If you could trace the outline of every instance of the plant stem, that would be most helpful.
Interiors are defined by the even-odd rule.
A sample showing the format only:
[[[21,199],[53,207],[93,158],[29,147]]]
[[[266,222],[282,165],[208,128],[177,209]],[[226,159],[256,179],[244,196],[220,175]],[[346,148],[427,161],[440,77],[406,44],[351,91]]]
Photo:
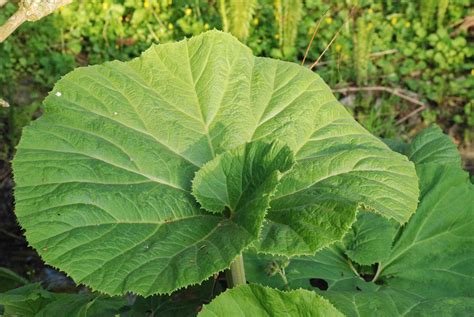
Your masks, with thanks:
[[[372,282],[374,282],[375,283],[379,277],[381,272],[382,272],[382,263],[380,263],[382,262],[378,263],[377,270],[373,279],[372,278]]]
[[[347,259],[347,262],[350,268],[358,278],[362,279],[362,278],[358,272],[353,265],[351,260],[349,259]]]
[[[286,290],[290,290],[288,281],[286,276],[285,269],[281,267],[278,272],[284,283],[285,284],[285,288]]]
[[[227,280],[229,288],[231,288],[240,285],[244,285],[246,284],[246,280],[244,266],[243,257],[244,256],[240,255],[231,263],[230,270],[230,271],[227,275]]]
[[[229,31],[229,26],[227,14],[226,4],[225,0],[219,0],[219,9],[221,16],[223,28],[224,33]]]

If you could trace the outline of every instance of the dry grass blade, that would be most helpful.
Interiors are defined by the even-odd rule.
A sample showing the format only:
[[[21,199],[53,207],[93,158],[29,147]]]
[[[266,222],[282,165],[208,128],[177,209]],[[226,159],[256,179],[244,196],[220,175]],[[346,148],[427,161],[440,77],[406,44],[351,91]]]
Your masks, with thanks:
[[[331,46],[338,36],[343,28],[347,25],[353,15],[355,10],[353,8],[346,20],[341,26],[328,44],[323,51],[319,56],[317,60],[310,66],[310,70],[311,70],[318,65],[319,62],[324,55]]]
[[[306,60],[308,54],[313,42],[318,31],[323,19],[327,14],[329,10],[327,10],[319,19],[316,25],[315,29],[313,33],[310,41],[306,49],[303,60],[302,61],[301,66],[304,66],[304,64]]]

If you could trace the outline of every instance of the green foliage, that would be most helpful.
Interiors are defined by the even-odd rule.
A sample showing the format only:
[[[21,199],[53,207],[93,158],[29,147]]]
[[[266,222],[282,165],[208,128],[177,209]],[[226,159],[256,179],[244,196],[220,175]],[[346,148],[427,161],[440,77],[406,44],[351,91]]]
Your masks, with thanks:
[[[41,317],[54,316],[89,316],[93,317],[106,316],[114,316],[119,312],[120,308],[126,305],[125,299],[121,298],[113,298],[91,294],[58,294],[49,292],[41,288],[39,284],[28,284],[26,285],[0,294],[0,307],[4,306],[2,315],[7,316]]]
[[[303,4],[301,0],[274,0],[275,10],[275,16],[278,26],[278,35],[281,54],[280,56],[276,56],[274,57],[291,58],[296,55],[295,45],[298,31],[298,25],[301,19],[302,13],[302,8]]]
[[[0,268],[0,292],[4,292],[17,287],[22,286],[28,283],[28,281],[22,277],[10,270],[5,268]]]
[[[14,160],[16,214],[26,233],[29,243],[36,248],[46,262],[67,272],[75,281],[110,294],[122,294],[129,291],[144,295],[171,292],[179,288],[200,282],[217,272],[228,268],[233,259],[252,243],[262,251],[286,255],[309,254],[341,238],[354,220],[356,209],[359,205],[402,223],[408,220],[416,207],[418,194],[417,179],[413,165],[405,157],[394,152],[356,123],[317,75],[298,65],[254,56],[248,48],[226,33],[211,31],[189,40],[151,47],[139,58],[126,63],[116,62],[76,70],[61,79],[45,101],[45,114],[25,129]]]
[[[436,128],[425,129],[409,144],[386,140],[386,144],[415,162],[421,189],[420,206],[412,216],[418,194],[413,166],[353,122],[320,78],[294,65],[253,57],[247,48],[216,32],[192,40],[150,48],[141,58],[128,63],[116,62],[75,71],[60,81],[46,101],[46,115],[27,129],[15,160],[17,213],[30,242],[50,264],[63,269],[77,281],[116,295],[131,290],[145,295],[167,292],[198,282],[227,267],[244,249],[250,280],[288,290],[301,287],[317,291],[347,316],[379,313],[384,316],[467,315],[473,311],[472,246],[474,190],[467,174],[460,169],[460,158],[453,143]],[[348,17],[354,2],[271,0],[200,2],[161,0],[78,1],[34,25],[26,24],[0,47],[0,93],[13,107],[0,109],[2,159],[7,160],[19,139],[22,127],[38,114],[38,101],[57,79],[76,66],[134,57],[153,43],[167,42],[214,28],[225,28],[246,41],[254,53],[295,61],[301,59],[319,17],[329,9],[307,60],[315,60]],[[474,136],[473,49],[467,33],[457,29],[456,23],[471,13],[469,0],[413,1],[358,2],[356,18],[344,28],[316,70],[331,85],[380,85],[415,90],[430,107],[422,113],[423,125],[438,121],[446,127],[455,123],[467,143]],[[92,294],[53,294],[3,268],[0,273],[0,315],[90,315],[95,316],[194,315],[219,292],[215,278],[170,295],[109,297]],[[329,303],[315,293],[302,290],[283,292],[252,285],[230,289],[205,308],[202,314],[286,314],[339,315]],[[397,97],[360,93],[354,100],[346,98],[345,103],[364,126],[377,135],[394,136],[406,130],[395,125],[398,116],[411,110]],[[2,23],[16,6],[9,4],[0,13]]]
[[[437,19],[438,28],[442,28],[444,25],[444,20],[449,4],[449,0],[440,0],[438,4]]]
[[[230,11],[228,20],[230,21],[230,26],[229,31],[239,39],[243,41],[247,39],[249,32],[250,22],[254,13],[255,8],[257,0],[228,0],[229,2],[228,6]]]
[[[397,148],[408,154],[415,163],[420,180],[421,194],[418,210],[405,226],[398,228],[397,234],[387,228],[394,225],[385,220],[386,225],[370,225],[365,216],[358,218],[353,230],[363,233],[354,235],[309,257],[294,257],[287,260],[254,254],[246,254],[247,264],[247,273],[249,280],[283,288],[305,288],[315,290],[348,316],[380,314],[386,316],[427,316],[431,315],[464,316],[474,308],[474,298],[472,292],[474,281],[471,262],[474,224],[474,186],[459,165],[459,156],[454,145],[447,146],[450,138],[443,136],[439,129],[432,128],[418,135],[410,145]],[[373,262],[374,255],[354,248],[371,239],[378,257],[374,266],[366,266]],[[284,270],[285,275],[267,274],[269,265],[276,266]],[[387,241],[391,242],[385,250],[389,254],[378,252],[383,244],[387,247]]]
[[[433,20],[437,12],[438,0],[426,0],[424,1],[420,1],[420,6],[421,16],[422,22],[424,27],[429,30],[433,25]],[[439,11],[441,12],[444,10],[442,9]]]
[[[315,61],[337,31],[349,18],[354,2],[333,2],[326,0],[294,1],[252,0],[250,6],[241,1],[231,1],[236,9],[232,10],[230,1],[192,2],[180,0],[107,0],[103,1],[77,1],[41,21],[25,24],[0,47],[0,95],[14,107],[27,106],[24,100],[17,100],[19,83],[28,80],[28,87],[36,96],[33,101],[39,101],[57,79],[77,66],[100,63],[114,59],[127,60],[137,56],[153,43],[162,43],[181,39],[213,28],[230,30],[233,12],[239,22],[235,26],[234,34],[245,33],[246,41],[255,54],[295,61],[301,60],[319,18],[327,11],[306,61]],[[376,86],[400,87],[416,92],[429,107],[418,120],[411,120],[397,126],[396,120],[410,111],[413,106],[387,94],[370,95],[364,92],[350,106],[356,118],[373,133],[387,137],[408,134],[434,122],[441,124],[445,130],[455,124],[460,138],[468,144],[474,137],[472,130],[474,123],[471,101],[474,97],[474,78],[471,74],[474,65],[471,61],[474,51],[466,32],[458,32],[457,25],[460,20],[472,14],[469,0],[443,1],[376,1],[358,3],[356,23],[348,23],[323,58],[316,70],[331,87],[354,84]],[[12,3],[0,11],[0,21],[4,21],[15,9]],[[398,52],[379,55],[394,49]],[[357,45],[358,41],[368,45]],[[0,120],[6,120],[1,114]]]
[[[354,61],[356,76],[356,81],[358,85],[363,85],[367,84],[368,76],[369,72],[370,56],[372,49],[372,30],[373,26],[372,22],[367,22],[367,19],[364,17],[360,17],[356,19],[356,26],[354,34]]]
[[[302,290],[296,290],[287,292],[283,292],[258,285],[243,285],[236,288],[231,289],[220,295],[210,304],[204,306],[202,311],[198,316],[203,317],[210,316],[223,316],[228,315],[237,317],[254,316],[273,316],[277,317],[282,316],[289,316],[342,317],[343,315],[337,310],[326,300],[313,292]]]

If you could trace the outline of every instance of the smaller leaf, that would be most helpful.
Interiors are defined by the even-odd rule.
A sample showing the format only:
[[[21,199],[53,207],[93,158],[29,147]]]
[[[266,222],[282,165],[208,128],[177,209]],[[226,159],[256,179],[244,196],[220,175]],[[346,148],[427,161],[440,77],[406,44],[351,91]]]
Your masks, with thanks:
[[[52,301],[52,297],[51,294],[41,288],[40,284],[27,284],[27,285],[0,294],[0,307],[4,307],[2,314],[6,316],[33,316],[43,307]]]
[[[300,289],[293,291],[284,292],[255,284],[243,285],[226,291],[209,304],[204,306],[199,316],[201,317],[214,316],[230,316],[234,317],[243,316],[316,316],[343,316],[340,312],[333,307],[329,302],[313,292]]]
[[[413,162],[417,165],[430,163],[445,164],[454,164],[460,167],[461,163],[461,159],[456,146],[448,135],[445,135],[439,127],[434,125],[418,133],[411,143],[407,144],[401,141],[387,139],[383,141],[393,150],[405,155]]]
[[[11,289],[27,284],[28,282],[26,279],[18,275],[14,272],[6,268],[0,268],[0,292],[4,292]]]
[[[269,180],[278,178],[279,172],[283,173],[289,170],[293,166],[294,162],[293,154],[289,147],[280,143],[274,142],[270,144],[259,141],[251,143],[248,143],[220,155],[206,164],[197,172],[193,182],[193,194],[202,207],[211,212],[216,213],[221,213],[225,207],[229,208],[232,213],[244,204],[251,203],[250,197],[257,198],[255,194],[261,190],[262,183],[264,188],[268,185]],[[265,191],[263,193],[267,196],[274,191]]]
[[[385,260],[390,254],[392,242],[398,228],[397,224],[390,221],[375,213],[360,211],[354,224],[349,232],[344,238],[344,243],[346,247],[346,255],[352,260],[362,265],[368,265]]]
[[[436,126],[431,127],[426,129],[419,133],[413,140],[407,153],[408,158],[416,164],[436,163],[441,164],[447,164],[451,163],[461,166],[461,160],[456,146],[452,141],[450,137],[444,134],[440,128]]]

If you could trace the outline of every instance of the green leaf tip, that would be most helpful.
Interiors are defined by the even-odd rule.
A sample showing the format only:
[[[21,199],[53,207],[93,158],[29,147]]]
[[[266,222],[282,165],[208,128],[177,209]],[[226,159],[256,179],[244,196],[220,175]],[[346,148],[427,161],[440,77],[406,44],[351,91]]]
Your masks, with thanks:
[[[197,315],[200,317],[223,316],[247,317],[256,316],[289,316],[293,317],[303,316],[340,317],[344,316],[325,299],[313,292],[302,289],[284,292],[255,284],[249,284],[236,287],[228,290],[220,295],[209,304],[203,306],[202,311]]]

